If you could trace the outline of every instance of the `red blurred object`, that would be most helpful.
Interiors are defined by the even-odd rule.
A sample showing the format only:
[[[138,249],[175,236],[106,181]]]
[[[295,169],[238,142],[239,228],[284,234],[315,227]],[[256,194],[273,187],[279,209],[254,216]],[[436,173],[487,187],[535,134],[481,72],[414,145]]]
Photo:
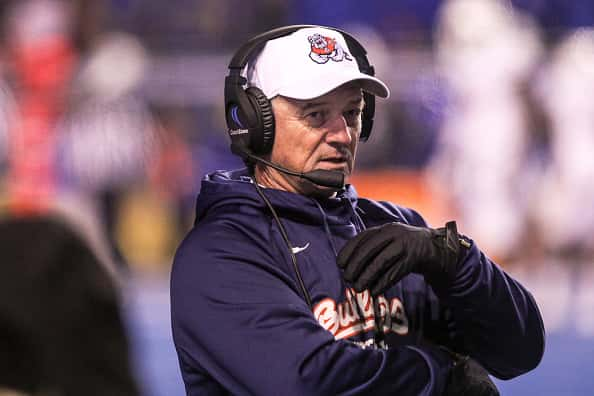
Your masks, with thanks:
[[[55,188],[54,166],[55,146],[55,125],[63,111],[69,83],[71,79],[77,58],[72,46],[67,38],[57,36],[37,41],[33,44],[12,49],[12,69],[16,87],[16,102],[18,122],[11,127],[8,184],[9,204],[16,213],[44,212],[53,195]]]

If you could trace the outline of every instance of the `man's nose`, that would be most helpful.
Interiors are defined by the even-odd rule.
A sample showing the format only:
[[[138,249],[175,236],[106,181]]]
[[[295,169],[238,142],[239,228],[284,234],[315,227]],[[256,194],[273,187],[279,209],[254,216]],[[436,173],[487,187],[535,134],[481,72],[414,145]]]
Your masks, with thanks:
[[[328,126],[328,130],[326,134],[326,139],[329,143],[332,142],[346,144],[350,144],[352,140],[352,136],[346,120],[344,115],[340,114],[332,118],[332,119]]]

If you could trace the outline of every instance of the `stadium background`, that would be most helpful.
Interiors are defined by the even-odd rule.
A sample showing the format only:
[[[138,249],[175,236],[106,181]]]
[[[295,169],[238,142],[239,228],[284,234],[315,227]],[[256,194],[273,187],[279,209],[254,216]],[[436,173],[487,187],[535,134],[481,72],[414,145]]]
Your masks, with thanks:
[[[455,217],[464,233],[476,238],[482,248],[531,288],[542,310],[549,339],[542,364],[533,372],[509,382],[498,382],[503,395],[590,395],[594,389],[594,213],[594,85],[594,2],[586,0],[566,1],[521,0],[502,2],[482,0],[386,0],[321,2],[308,0],[175,0],[166,2],[155,0],[22,0],[1,2],[0,85],[0,215],[57,211],[67,217],[120,274],[136,373],[146,396],[183,394],[183,388],[170,335],[168,281],[172,253],[193,220],[193,203],[202,174],[218,169],[239,167],[241,163],[229,153],[222,109],[223,81],[231,52],[252,35],[283,24],[309,23],[335,26],[353,33],[367,47],[378,74],[392,89],[391,99],[380,104],[372,139],[361,148],[354,183],[360,194],[415,207],[434,225]]]

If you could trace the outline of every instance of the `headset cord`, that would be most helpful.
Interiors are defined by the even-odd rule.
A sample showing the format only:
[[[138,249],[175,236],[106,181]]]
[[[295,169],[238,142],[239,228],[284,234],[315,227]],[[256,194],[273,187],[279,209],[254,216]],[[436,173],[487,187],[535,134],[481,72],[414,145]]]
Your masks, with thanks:
[[[385,336],[384,329],[385,319],[389,314],[389,312],[385,312],[383,318],[381,315],[380,301],[380,297],[384,297],[382,293],[377,296],[372,296],[373,301],[374,321],[375,328],[374,341],[378,349],[385,349],[386,346],[385,341]]]
[[[306,301],[310,309],[313,310],[313,306],[311,297],[305,286],[302,276],[298,267],[296,255],[293,251],[293,247],[289,239],[285,229],[276,211],[262,190],[253,176],[252,177],[252,181],[258,193],[267,206],[279,228],[282,237],[288,249],[297,280]]]
[[[270,211],[278,227],[290,255],[295,274],[304,297],[310,309],[313,310],[313,306],[311,297],[305,286],[304,282],[299,269],[296,256],[293,252],[293,247],[289,239],[286,231],[276,211],[270,201],[266,196],[253,176],[252,175],[252,180],[257,192],[264,202]],[[380,296],[372,297],[373,301],[374,321],[375,327],[374,342],[377,348],[385,348],[384,334],[383,329],[384,325],[384,321],[381,315],[381,310],[379,306],[379,297],[383,295],[382,293]],[[350,297],[355,299],[355,305],[363,322],[362,325],[365,326],[365,317],[356,298],[357,297],[352,296]]]
[[[386,307],[383,318],[381,315],[380,298],[386,299],[385,298],[382,292],[379,295],[375,296],[370,295],[372,302],[374,325],[374,333],[373,340],[377,349],[386,349],[384,327],[387,324],[389,328],[391,324],[388,307]],[[349,207],[357,232],[361,232],[367,229],[366,225],[348,199],[344,197],[340,199]],[[361,313],[361,309],[355,295],[354,297],[351,292],[351,299],[354,299],[356,303],[357,311]],[[366,321],[364,314],[360,314],[363,322],[361,326],[365,327]]]
[[[346,290],[347,297],[351,302],[352,306],[354,306],[356,310],[358,315],[362,322],[361,327],[365,328],[366,319],[364,311],[361,308],[358,299],[349,284]],[[327,218],[321,205],[316,199],[312,199],[318,208],[322,216],[324,228],[327,235],[330,246],[334,253],[337,258],[338,254],[336,247],[334,243],[328,222]],[[346,202],[343,198],[340,198],[342,202]],[[347,200],[347,204],[350,205],[350,204]]]

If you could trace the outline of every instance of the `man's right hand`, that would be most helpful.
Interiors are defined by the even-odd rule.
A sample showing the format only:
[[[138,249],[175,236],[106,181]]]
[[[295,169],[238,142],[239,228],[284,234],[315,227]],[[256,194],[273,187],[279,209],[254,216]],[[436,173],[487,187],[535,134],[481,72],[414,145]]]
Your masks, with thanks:
[[[445,227],[437,229],[414,226],[402,223],[394,222],[370,228],[360,233],[345,244],[339,253],[337,259],[337,264],[343,271],[343,276],[346,281],[352,284],[357,293],[368,288],[373,296],[377,296],[412,272],[422,274],[427,282],[435,288],[441,288],[448,287],[455,277],[461,254],[461,239],[457,232],[456,222],[447,222]]]

